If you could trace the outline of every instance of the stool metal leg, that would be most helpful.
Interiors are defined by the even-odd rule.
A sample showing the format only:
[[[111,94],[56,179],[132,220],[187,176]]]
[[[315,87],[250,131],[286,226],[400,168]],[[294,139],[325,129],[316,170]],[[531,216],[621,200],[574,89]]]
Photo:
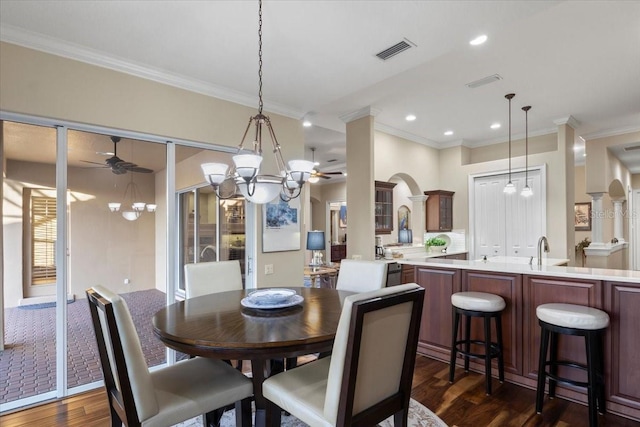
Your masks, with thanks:
[[[551,331],[550,334],[550,352],[549,356],[550,360],[550,372],[552,375],[557,377],[558,373],[558,367],[557,363],[558,357],[558,340],[559,334],[555,332]],[[556,389],[557,381],[553,378],[549,376],[549,394],[548,392],[550,398],[555,398],[556,394]]]
[[[546,373],[546,359],[548,348],[549,335],[549,331],[543,326],[541,330],[540,352],[539,356],[538,377],[537,387],[536,404],[536,412],[541,413],[542,411],[544,396]]]
[[[454,378],[456,361],[457,349],[457,343],[456,345],[457,340],[459,324],[460,315],[454,307],[452,311],[453,316],[452,335],[452,339],[451,354],[450,363],[449,382],[453,384]]]
[[[464,357],[464,371],[468,373],[469,371],[469,358],[468,354],[470,353],[471,335],[471,317],[466,315],[465,316],[465,352],[467,353]]]
[[[598,332],[596,335],[597,348],[595,352],[597,359],[596,367],[597,369],[597,375],[596,375],[598,390],[597,388],[598,412],[601,414],[606,414],[605,393],[605,382],[604,357],[603,334],[602,332]]]
[[[587,389],[588,398],[589,420],[589,427],[597,427],[597,390],[598,390],[596,374],[596,364],[597,360],[594,360],[597,352],[596,345],[596,340],[593,332],[590,332],[585,335],[586,347],[588,384]]]
[[[491,396],[492,390],[491,361],[491,326],[490,321],[492,319],[488,316],[484,316],[484,329],[485,339],[484,343],[485,353],[485,370],[486,394]]]
[[[503,350],[502,329],[501,314],[495,318],[497,335],[497,341],[499,354],[498,357],[498,362],[499,380],[502,384],[504,381],[504,367]]]

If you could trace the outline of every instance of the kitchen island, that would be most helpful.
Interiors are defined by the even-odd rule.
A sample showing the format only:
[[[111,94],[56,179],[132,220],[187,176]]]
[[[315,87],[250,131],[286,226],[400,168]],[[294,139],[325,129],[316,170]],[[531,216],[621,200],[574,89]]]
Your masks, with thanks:
[[[640,347],[640,271],[610,270],[521,263],[474,261],[434,258],[397,259],[410,274],[402,274],[426,289],[418,351],[424,355],[449,362],[452,335],[451,294],[462,291],[476,291],[493,293],[502,296],[508,304],[502,314],[505,370],[506,380],[532,389],[536,387],[540,332],[535,310],[538,305],[553,302],[578,304],[602,309],[609,314],[611,321],[605,339],[605,359],[607,410],[614,413],[640,421]],[[559,358],[585,364],[586,358],[583,339],[574,336],[561,336],[559,342]],[[558,396],[586,403],[586,392],[582,389],[567,386],[558,388]],[[479,339],[482,332],[480,323],[472,322],[472,338]],[[484,372],[483,364],[472,362],[472,369]]]

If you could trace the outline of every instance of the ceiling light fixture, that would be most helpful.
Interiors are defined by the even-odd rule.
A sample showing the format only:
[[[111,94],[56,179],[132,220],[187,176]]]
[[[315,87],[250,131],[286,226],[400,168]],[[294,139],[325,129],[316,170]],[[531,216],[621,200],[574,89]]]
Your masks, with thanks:
[[[472,45],[475,46],[480,45],[487,41],[488,37],[485,35],[482,35],[478,36],[469,42],[471,46]]]
[[[503,192],[507,194],[512,194],[517,190],[511,180],[511,152],[512,154],[511,145],[511,101],[515,94],[511,93],[504,96],[509,102],[509,109],[508,132],[508,136],[509,158],[509,175],[508,182],[504,188]]]
[[[157,204],[147,204],[141,201],[141,196],[137,186],[133,180],[133,174],[131,174],[130,181],[125,188],[125,191],[122,199],[124,203],[129,203],[130,209],[122,211],[122,217],[130,221],[134,221],[138,219],[146,209],[149,213],[156,212]],[[108,207],[111,213],[119,212],[122,206],[122,202],[108,202]],[[127,193],[130,196],[127,198]]]
[[[528,184],[528,112],[531,108],[531,106],[526,106],[521,108],[525,113],[525,185],[520,194],[525,197],[529,197],[533,194],[532,190]]]
[[[449,136],[453,135],[454,132],[450,130],[449,131],[445,131],[444,134],[445,136]]]
[[[258,27],[258,114],[251,117],[238,148],[237,154],[233,158],[234,165],[230,167],[223,163],[206,163],[201,165],[204,175],[221,199],[230,198],[237,194],[237,189],[250,202],[257,204],[265,204],[280,196],[281,200],[288,201],[299,196],[305,182],[309,180],[313,166],[312,162],[304,160],[292,160],[288,162],[288,167],[283,158],[280,145],[277,140],[269,118],[263,114],[262,81],[262,0],[259,0]],[[280,171],[278,175],[259,175],[262,159],[262,137],[263,125],[270,137],[277,166]],[[246,137],[252,124],[256,127],[252,154],[239,154],[243,149]]]
[[[495,123],[490,126],[491,129],[499,129],[501,126],[501,124],[499,123]]]
[[[410,114],[405,117],[406,121],[415,121],[417,117],[415,115],[411,114]]]
[[[312,125],[311,121],[307,120],[304,120],[303,123],[303,127],[311,127]]]

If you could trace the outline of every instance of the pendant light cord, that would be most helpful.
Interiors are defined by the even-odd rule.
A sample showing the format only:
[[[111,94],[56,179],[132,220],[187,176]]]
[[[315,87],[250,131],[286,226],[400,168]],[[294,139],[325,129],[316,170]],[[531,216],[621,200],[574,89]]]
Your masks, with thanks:
[[[512,93],[510,94],[505,95],[505,98],[507,98],[509,102],[508,128],[508,138],[509,158],[509,183],[511,183],[511,159],[512,155],[511,136],[511,100],[516,95]]]
[[[263,108],[262,91],[262,0],[259,0],[259,27],[258,29],[259,47],[258,53],[259,57],[259,68],[258,72],[259,82],[259,93],[258,91],[259,99],[259,114],[262,115]]]

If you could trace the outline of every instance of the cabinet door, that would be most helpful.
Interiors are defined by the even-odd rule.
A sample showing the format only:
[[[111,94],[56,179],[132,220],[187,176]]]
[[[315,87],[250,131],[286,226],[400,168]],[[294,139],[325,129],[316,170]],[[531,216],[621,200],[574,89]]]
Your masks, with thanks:
[[[536,306],[547,303],[567,303],[602,308],[602,285],[600,281],[592,280],[569,279],[538,276],[524,276],[523,283],[523,336],[528,338],[523,342],[523,375],[532,379],[537,379],[540,337],[540,328],[536,314]],[[586,355],[584,338],[577,336],[560,335],[558,346],[558,358],[562,360],[570,360],[581,364],[586,364]],[[563,370],[561,366],[558,373],[582,382],[585,378],[579,372],[577,376],[574,370]]]
[[[522,276],[518,274],[504,274],[492,272],[468,271],[463,271],[463,291],[485,292],[501,296],[505,300],[506,306],[501,315],[503,334],[503,350],[505,371],[520,375],[522,371],[521,349],[522,345],[522,311],[518,304],[521,300],[522,284]],[[471,327],[472,339],[484,340],[483,319],[473,318]],[[497,335],[494,322],[492,322],[492,341],[495,342]],[[483,371],[484,365],[478,364],[477,369]],[[497,370],[497,360],[494,358],[493,362]]]
[[[452,316],[451,295],[461,290],[461,277],[460,270],[450,270],[416,266],[415,271],[416,282],[425,289],[425,296],[418,347],[420,353],[445,361],[449,360],[452,335]]]
[[[640,410],[640,357],[640,344],[638,328],[640,324],[640,284],[628,283],[604,282],[604,310],[610,315],[610,323],[606,341],[605,360],[607,365],[605,369],[609,374],[606,386],[607,400]]]
[[[441,195],[439,204],[440,206],[440,218],[439,225],[440,231],[452,231],[453,201],[452,196],[446,195]]]
[[[375,204],[374,209],[375,231],[376,234],[390,234],[393,230],[394,221],[393,220],[394,215],[393,198],[393,188],[397,184],[379,181],[375,181]]]

